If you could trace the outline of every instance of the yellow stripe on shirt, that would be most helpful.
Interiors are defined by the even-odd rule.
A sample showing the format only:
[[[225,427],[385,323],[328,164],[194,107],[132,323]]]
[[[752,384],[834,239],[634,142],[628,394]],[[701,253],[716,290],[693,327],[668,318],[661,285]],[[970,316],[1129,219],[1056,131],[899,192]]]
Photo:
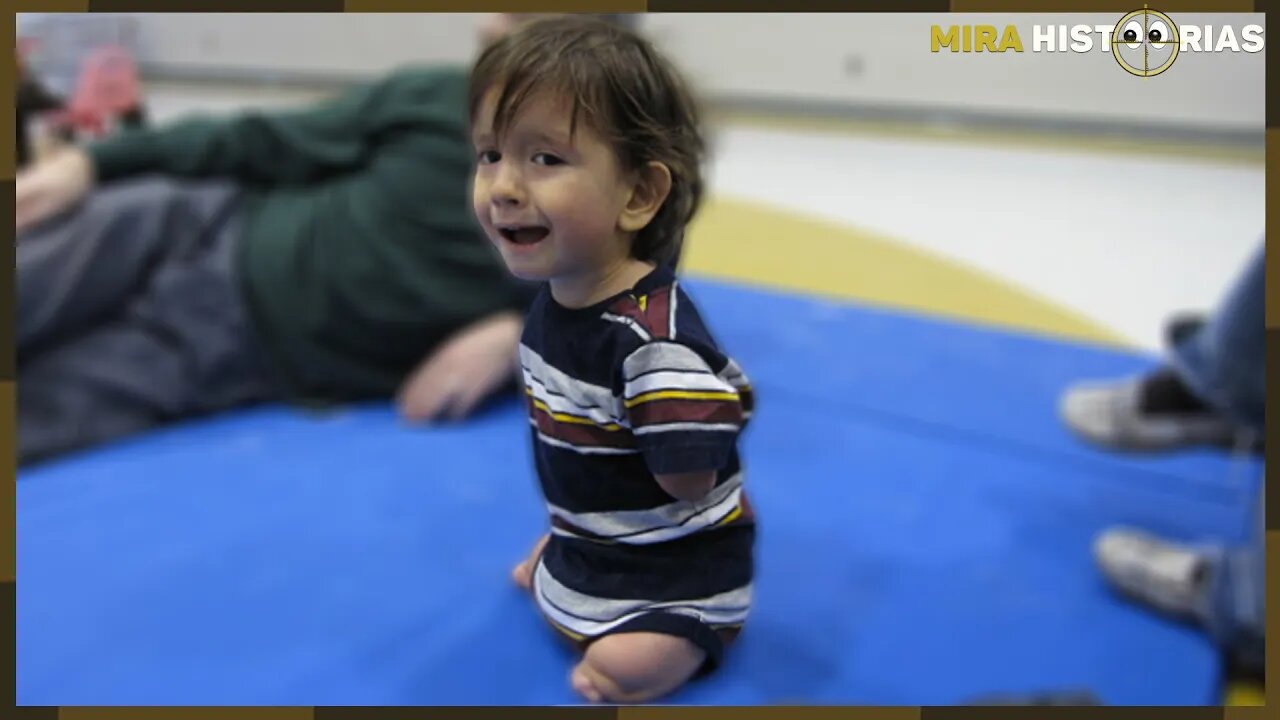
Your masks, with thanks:
[[[588,418],[554,412],[550,409],[545,402],[534,397],[530,388],[526,387],[526,395],[532,398],[534,407],[545,412],[554,420],[561,422],[593,426],[600,428],[607,431],[617,431],[622,429],[620,425],[614,423],[600,424]]]
[[[740,399],[737,392],[702,391],[662,390],[642,394],[624,402],[624,406],[628,409],[647,402],[670,399],[711,400],[736,401]]]

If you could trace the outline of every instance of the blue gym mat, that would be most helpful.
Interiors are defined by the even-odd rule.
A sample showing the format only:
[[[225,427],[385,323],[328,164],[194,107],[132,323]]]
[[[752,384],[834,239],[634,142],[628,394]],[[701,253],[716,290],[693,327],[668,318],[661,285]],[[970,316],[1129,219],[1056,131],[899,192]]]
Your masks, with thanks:
[[[750,491],[761,521],[756,608],[721,672],[667,699],[681,704],[959,704],[988,693],[1087,687],[1110,704],[1213,704],[1219,702],[1219,659],[1203,635],[1115,598],[1091,565],[1090,541],[1105,526],[1127,522],[1182,539],[1245,538],[1262,464],[1206,450],[1161,457],[1117,456],[1082,446],[1059,423],[1055,405],[1063,388],[1074,380],[1125,375],[1151,366],[1148,358],[835,302],[694,279],[687,284],[720,339],[755,380],[760,408],[743,442]],[[464,425],[405,428],[386,405],[364,406],[322,416],[269,407],[189,424],[25,471],[18,482],[17,699],[21,705],[368,705],[576,703],[566,678],[574,659],[507,578],[546,524],[529,461],[527,425],[515,400],[506,400]]]

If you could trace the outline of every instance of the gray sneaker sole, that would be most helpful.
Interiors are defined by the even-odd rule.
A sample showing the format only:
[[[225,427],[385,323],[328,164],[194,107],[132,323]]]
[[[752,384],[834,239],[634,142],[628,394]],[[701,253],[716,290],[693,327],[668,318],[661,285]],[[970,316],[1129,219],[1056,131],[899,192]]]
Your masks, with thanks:
[[[1118,383],[1086,383],[1071,388],[1063,395],[1059,408],[1060,417],[1072,431],[1087,441],[1112,449],[1144,452],[1165,451],[1205,445],[1233,447],[1241,440],[1236,425],[1221,417],[1205,414],[1153,417],[1139,412],[1140,377]]]

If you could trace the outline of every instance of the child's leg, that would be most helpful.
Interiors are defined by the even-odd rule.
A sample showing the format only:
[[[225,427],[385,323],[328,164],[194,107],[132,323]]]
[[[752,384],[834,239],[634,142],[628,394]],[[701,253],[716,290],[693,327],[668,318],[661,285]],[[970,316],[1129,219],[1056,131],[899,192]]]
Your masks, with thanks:
[[[513,581],[520,587],[526,590],[532,590],[532,575],[538,560],[549,539],[549,534],[544,534],[537,542],[529,556],[515,567],[512,572]]]
[[[572,671],[570,680],[574,689],[590,702],[637,703],[647,702],[670,693],[692,678],[706,660],[706,652],[688,639],[670,635],[647,632],[633,632],[604,636],[589,646],[582,661]]]

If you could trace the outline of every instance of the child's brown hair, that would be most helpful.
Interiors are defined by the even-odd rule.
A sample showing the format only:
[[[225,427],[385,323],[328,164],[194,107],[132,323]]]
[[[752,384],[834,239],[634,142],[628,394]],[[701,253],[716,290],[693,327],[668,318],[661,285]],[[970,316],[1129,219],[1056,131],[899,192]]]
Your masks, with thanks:
[[[486,48],[472,68],[469,97],[470,118],[473,125],[481,102],[491,88],[499,88],[492,129],[499,136],[508,129],[523,103],[540,91],[551,91],[572,99],[571,133],[575,130],[580,116],[613,147],[625,171],[636,171],[655,161],[663,164],[671,171],[672,185],[668,197],[651,222],[634,237],[631,254],[638,259],[675,266],[679,259],[685,228],[698,209],[703,193],[702,165],[705,149],[697,105],[679,72],[646,41],[625,28],[590,17],[563,15],[529,22]]]

